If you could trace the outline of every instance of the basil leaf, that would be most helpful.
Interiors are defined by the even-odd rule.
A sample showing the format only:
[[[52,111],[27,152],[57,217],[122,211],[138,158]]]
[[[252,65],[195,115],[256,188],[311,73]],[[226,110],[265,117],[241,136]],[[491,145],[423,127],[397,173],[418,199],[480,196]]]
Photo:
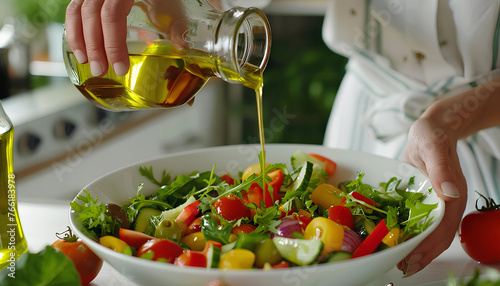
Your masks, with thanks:
[[[79,275],[72,261],[64,254],[55,250],[52,246],[47,246],[38,253],[26,253],[17,259],[13,268],[8,266],[0,271],[0,285],[5,286],[34,286],[38,285],[51,286],[76,285],[81,285]]]

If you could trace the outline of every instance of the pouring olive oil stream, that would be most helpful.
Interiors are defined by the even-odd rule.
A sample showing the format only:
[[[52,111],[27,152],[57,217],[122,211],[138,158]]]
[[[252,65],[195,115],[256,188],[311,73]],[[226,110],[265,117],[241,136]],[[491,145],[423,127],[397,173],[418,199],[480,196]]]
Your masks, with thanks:
[[[210,78],[220,78],[228,82],[241,84],[255,91],[256,96],[261,152],[260,165],[264,172],[265,156],[262,103],[263,71],[269,58],[271,37],[269,24],[267,18],[259,9],[235,7],[223,12],[215,10],[204,1],[196,0],[179,1],[180,9],[172,11],[161,6],[166,1],[136,1],[127,19],[127,48],[129,53],[130,65],[128,73],[118,77],[109,64],[107,74],[100,77],[93,77],[88,63],[82,64],[77,61],[64,37],[63,45],[65,66],[72,82],[85,97],[99,107],[113,111],[121,111],[154,108],[174,108],[192,102],[196,94],[207,82]],[[179,18],[185,29],[182,33],[182,42],[178,42],[178,38],[164,32],[171,30],[160,25],[158,19],[170,18],[169,24]]]

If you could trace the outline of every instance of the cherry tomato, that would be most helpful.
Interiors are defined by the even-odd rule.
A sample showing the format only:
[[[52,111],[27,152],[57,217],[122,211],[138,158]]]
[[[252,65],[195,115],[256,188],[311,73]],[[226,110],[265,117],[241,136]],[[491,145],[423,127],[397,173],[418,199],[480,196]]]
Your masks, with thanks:
[[[221,179],[227,183],[227,184],[231,186],[234,185],[235,182],[233,178],[227,174],[225,174],[221,176]]]
[[[253,232],[256,228],[256,227],[250,224],[241,224],[241,225],[233,227],[233,228],[231,231],[231,233],[238,235],[242,234],[243,233],[249,233]]]
[[[337,166],[337,164],[331,160],[325,157],[318,154],[311,153],[310,156],[317,159],[325,164],[325,170],[329,176],[331,176],[335,173]]]
[[[258,206],[260,206],[260,201],[264,200],[266,207],[270,207],[274,205],[274,201],[280,200],[279,195],[279,191],[283,183],[284,178],[283,173],[281,169],[277,169],[272,171],[267,174],[271,179],[271,181],[267,182],[266,189],[264,193],[261,187],[257,183],[253,183],[249,188],[247,194],[246,192],[246,197],[249,203],[254,203]],[[268,186],[272,186],[272,199],[270,193],[268,190]],[[245,198],[245,194],[243,197]]]
[[[190,250],[186,250],[186,251],[176,258],[174,264],[178,266],[183,266],[202,267],[206,267],[207,263],[207,259],[204,253]]]
[[[256,176],[261,174],[261,167],[260,163],[256,163],[256,164],[249,166],[243,173],[241,178],[243,182],[244,181],[252,175],[255,174]],[[270,164],[271,163],[267,163],[265,167],[268,167]]]
[[[183,253],[182,247],[178,244],[170,240],[161,238],[155,238],[150,240],[145,243],[139,248],[137,252],[137,256],[146,259],[164,261],[170,263],[174,263],[175,259]]]
[[[201,231],[201,218],[203,217],[198,217],[190,224],[185,235],[189,235],[189,234]]]
[[[491,263],[500,262],[500,205],[497,205],[492,199],[488,199],[481,195],[482,198],[486,200],[487,204],[479,209],[476,202],[476,209],[478,210],[469,213],[463,218],[460,227],[460,241],[463,248],[468,255],[473,259],[482,263]]]
[[[263,200],[263,194],[262,189],[257,183],[253,183],[249,188],[248,191],[242,191],[242,198],[245,203],[253,203],[259,206],[261,201]]]
[[[235,195],[231,194],[220,198],[214,202],[214,206],[218,214],[227,220],[230,221],[238,220],[245,217],[250,219],[251,214],[249,209],[243,202],[240,198]]]
[[[69,226],[67,231],[60,234],[58,232],[58,237],[63,234],[64,236],[54,242],[51,246],[55,249],[63,253],[72,260],[79,274],[81,283],[83,285],[89,284],[98,274],[102,268],[103,262],[98,256],[87,247],[84,243],[71,233]]]
[[[150,240],[155,238],[142,232],[128,229],[120,228],[119,233],[119,238],[124,241],[130,246],[137,248],[139,248],[145,243]]]
[[[354,222],[352,214],[350,208],[344,206],[336,205],[338,206],[333,206],[328,209],[328,217],[332,220],[342,225],[347,227],[352,230],[353,228],[354,230]]]

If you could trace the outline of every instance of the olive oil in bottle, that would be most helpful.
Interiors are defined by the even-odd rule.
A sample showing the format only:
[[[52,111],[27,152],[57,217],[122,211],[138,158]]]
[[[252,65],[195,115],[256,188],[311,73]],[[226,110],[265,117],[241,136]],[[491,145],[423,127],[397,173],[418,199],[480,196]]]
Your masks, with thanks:
[[[71,69],[79,79],[82,85],[76,85],[79,91],[92,102],[102,108],[114,111],[149,108],[166,108],[180,106],[189,101],[206,83],[210,75],[207,71],[202,71],[203,57],[196,61],[191,57],[185,57],[169,54],[163,54],[156,52],[164,50],[161,46],[153,45],[148,48],[149,52],[141,54],[129,54],[130,68],[128,73],[124,76],[117,76],[109,66],[108,73],[102,77],[93,77],[90,71],[89,64],[79,64],[72,53],[66,53],[66,62],[70,64]]]
[[[16,259],[28,250],[26,240],[24,236],[18,213],[15,183],[15,176],[13,172],[13,152],[12,148],[13,132],[13,126],[5,113],[0,102],[0,269],[10,267],[8,273],[15,276],[15,269]]]

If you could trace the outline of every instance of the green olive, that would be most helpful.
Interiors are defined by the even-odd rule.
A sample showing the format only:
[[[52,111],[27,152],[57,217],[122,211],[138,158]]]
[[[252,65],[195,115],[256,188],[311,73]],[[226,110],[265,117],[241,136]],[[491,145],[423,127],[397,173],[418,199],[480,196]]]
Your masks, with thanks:
[[[254,251],[256,257],[254,265],[259,268],[263,267],[266,262],[272,265],[278,263],[282,261],[282,257],[278,251],[272,239],[268,238],[259,243],[256,247]]]
[[[160,238],[167,238],[180,240],[182,236],[182,233],[180,228],[178,224],[172,219],[164,219],[157,225],[155,233],[155,237]]]

